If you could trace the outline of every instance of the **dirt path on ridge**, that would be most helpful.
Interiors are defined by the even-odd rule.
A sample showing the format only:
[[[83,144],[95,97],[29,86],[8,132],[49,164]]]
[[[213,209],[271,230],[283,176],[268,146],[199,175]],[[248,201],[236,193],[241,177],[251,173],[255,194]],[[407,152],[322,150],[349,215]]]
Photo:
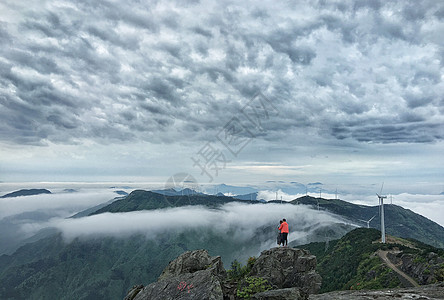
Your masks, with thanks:
[[[411,283],[413,287],[419,287],[419,284],[411,277],[405,273],[396,266],[388,259],[387,255],[388,251],[386,251],[378,250],[378,256],[385,262],[387,266],[397,273],[410,283]]]

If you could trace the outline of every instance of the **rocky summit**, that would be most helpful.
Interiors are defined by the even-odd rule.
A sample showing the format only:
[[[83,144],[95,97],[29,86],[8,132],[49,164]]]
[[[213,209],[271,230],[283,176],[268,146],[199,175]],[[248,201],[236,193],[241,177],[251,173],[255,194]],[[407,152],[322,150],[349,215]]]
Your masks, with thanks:
[[[301,290],[302,294],[308,295],[317,293],[319,291],[321,284],[321,276],[315,271],[316,267],[316,257],[306,250],[290,248],[283,248],[281,247],[263,251],[256,261],[251,271],[250,275],[260,277],[266,279],[271,285],[272,283],[274,289],[279,289],[297,287]]]
[[[157,281],[145,287],[141,285],[135,286],[129,292],[125,300],[185,299],[202,300],[214,299],[227,300],[239,299],[238,290],[245,282],[233,282],[233,279],[228,278],[220,257],[211,257],[206,250],[187,251],[171,262],[164,270]],[[254,282],[258,280],[266,285],[268,290],[258,292],[250,291],[251,299],[263,300],[268,299],[307,299],[309,294],[318,292],[321,282],[321,278],[316,272],[316,257],[305,250],[288,248],[274,248],[263,252],[255,261],[247,276]]]

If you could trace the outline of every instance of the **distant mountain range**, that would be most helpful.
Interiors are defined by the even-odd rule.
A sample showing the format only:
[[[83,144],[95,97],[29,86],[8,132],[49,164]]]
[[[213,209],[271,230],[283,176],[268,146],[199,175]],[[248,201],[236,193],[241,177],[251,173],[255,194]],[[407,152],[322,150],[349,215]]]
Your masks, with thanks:
[[[135,190],[126,197],[115,201],[110,204],[105,206],[90,214],[91,215],[100,214],[105,212],[109,212],[113,213],[118,212],[126,212],[144,210],[150,210],[191,205],[202,205],[210,207],[216,207],[229,202],[241,201],[240,200],[230,197],[199,194],[195,194],[190,191],[186,194],[182,195],[176,195],[172,196],[164,195],[150,191],[140,190]]]
[[[257,253],[265,242],[275,239],[276,231],[276,224],[272,224],[255,229],[247,241],[239,239],[227,232],[214,232],[209,227],[198,231],[191,229],[169,233],[154,240],[145,238],[142,234],[136,234],[127,238],[107,237],[99,237],[88,239],[77,238],[68,243],[64,241],[61,233],[48,229],[17,250],[13,255],[0,255],[0,299],[63,299],[123,299],[130,287],[140,283],[148,284],[156,279],[169,261],[185,251],[204,248],[209,250],[211,255],[221,255],[225,262],[230,262],[236,259],[243,261],[252,253]],[[99,215],[105,213],[118,213],[188,206],[201,206],[216,210],[227,203],[241,203],[250,205],[267,205],[254,200],[242,200],[231,197],[204,194],[191,191],[178,192],[174,190],[157,192],[141,190],[136,190],[127,195],[79,213],[72,218]],[[305,243],[330,241],[332,247],[339,242],[333,242],[356,227],[356,224],[367,226],[362,220],[368,220],[378,213],[378,207],[351,204],[345,201],[316,198],[305,196],[284,205],[308,205],[320,210],[324,210],[346,221],[319,227],[313,231],[309,228],[297,228],[301,231],[312,232]],[[444,228],[433,222],[413,212],[394,205],[385,205],[387,233],[407,238],[417,238],[426,243],[440,247],[444,247]],[[370,223],[370,227],[379,227],[378,215]],[[371,231],[372,239],[377,239],[378,231]],[[317,248],[329,249],[323,244]],[[338,259],[348,259],[338,254]]]
[[[43,194],[51,194],[51,192],[49,190],[45,189],[20,189],[22,190],[15,191],[4,195],[0,197],[1,198],[16,197],[23,196],[27,196]]]
[[[254,187],[242,187],[230,185],[222,184],[211,186],[205,189],[207,194],[213,194],[220,193],[234,195],[242,195],[256,193],[262,190],[281,191],[284,193],[291,195],[311,193],[319,193],[320,188],[322,188],[323,184],[319,182],[309,183],[307,185],[297,182],[271,181],[266,181],[260,188]],[[328,191],[325,189],[322,190],[326,192],[334,193],[336,191]]]

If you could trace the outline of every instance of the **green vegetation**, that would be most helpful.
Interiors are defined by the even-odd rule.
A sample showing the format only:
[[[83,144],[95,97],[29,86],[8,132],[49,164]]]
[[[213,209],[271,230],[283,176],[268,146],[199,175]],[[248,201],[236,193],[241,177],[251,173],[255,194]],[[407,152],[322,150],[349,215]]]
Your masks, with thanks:
[[[377,240],[380,234],[379,231],[372,229],[356,229],[342,238],[329,252],[324,258],[318,262],[318,269],[323,279],[323,283],[321,288],[321,292],[343,289],[347,289],[347,283],[357,275],[358,267],[364,257],[368,257],[377,250],[378,245],[372,243],[372,241]]]
[[[228,279],[234,281],[238,281],[244,279],[250,272],[256,260],[256,258],[254,257],[250,257],[247,262],[247,265],[244,266],[236,260],[232,261],[231,268],[227,271]]]
[[[140,190],[135,190],[126,197],[120,200],[115,201],[91,214],[92,215],[107,212],[125,212],[143,210],[149,210],[190,205],[204,205],[210,207],[216,207],[231,202],[251,203],[251,201],[238,200],[230,197],[207,195],[199,195],[167,196],[148,191]],[[254,203],[258,203],[256,200]]]
[[[244,243],[224,234],[207,231],[196,231],[190,230],[182,233],[171,233],[167,236],[154,240],[146,238],[142,235],[136,235],[126,238],[100,238],[76,239],[68,243],[58,234],[25,246],[21,248],[12,256],[0,255],[0,299],[123,299],[132,286],[138,284],[148,284],[157,280],[163,269],[174,259],[185,251],[206,248],[211,255],[221,255],[225,261],[232,261],[241,255],[236,251],[244,247]],[[250,244],[254,254],[259,250],[260,242],[252,240]],[[251,268],[251,263],[241,269]]]
[[[418,241],[412,239],[390,238],[397,243],[387,244],[373,243],[380,239],[380,231],[373,229],[359,228],[350,232],[339,240],[329,242],[329,247],[327,247],[325,242],[316,243],[300,246],[300,248],[308,249],[312,254],[316,255],[318,260],[317,269],[322,278],[321,293],[336,290],[361,289],[377,289],[399,287],[401,283],[396,273],[386,266],[376,254],[377,250],[398,250],[402,252],[398,255],[408,254],[413,256],[413,263],[418,264],[423,264],[424,268],[423,275],[433,274],[436,282],[444,276],[444,265],[438,267],[429,265],[428,258],[431,253],[436,253],[436,255],[444,258],[444,250],[435,248]]]
[[[247,276],[244,280],[245,282],[245,286],[244,286],[237,291],[237,296],[241,298],[250,299],[252,295],[257,293],[266,291],[271,289],[272,288],[270,284],[269,284],[267,280],[260,277],[251,277]]]
[[[237,282],[237,295],[239,298],[250,299],[253,294],[269,290],[272,288],[266,279],[260,277],[256,277],[248,276],[256,260],[256,257],[250,257],[248,260],[246,265],[244,266],[236,260],[232,261],[231,268],[227,271],[228,279],[232,282]]]
[[[401,283],[395,273],[390,269],[381,263],[379,257],[373,256],[365,259],[360,263],[357,269],[357,273],[355,277],[345,284],[345,289],[354,289],[358,290],[363,289],[375,289],[390,288],[399,287]]]

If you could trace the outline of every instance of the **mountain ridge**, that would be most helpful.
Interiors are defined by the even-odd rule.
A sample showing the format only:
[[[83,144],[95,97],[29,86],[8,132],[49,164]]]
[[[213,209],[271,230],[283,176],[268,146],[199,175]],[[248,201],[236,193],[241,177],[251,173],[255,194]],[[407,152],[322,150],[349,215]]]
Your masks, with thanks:
[[[260,203],[260,201],[254,200],[240,200],[234,197],[221,196],[201,194],[191,194],[180,196],[171,196],[159,194],[155,192],[142,190],[135,190],[127,196],[113,202],[88,215],[93,215],[108,212],[126,212],[138,210],[146,210],[159,209],[184,206],[189,205],[204,205],[210,207],[216,207],[231,202],[237,202],[255,204]],[[444,248],[444,227],[431,220],[408,209],[405,209],[399,206],[390,204],[385,204],[385,225],[387,233],[397,236],[408,238],[413,238],[439,248]],[[370,227],[380,230],[380,219],[378,215],[378,206],[357,205],[340,199],[332,199],[316,198],[309,196],[304,196],[287,202],[273,200],[266,203],[287,203],[293,205],[310,205],[316,209],[319,203],[319,208],[343,217],[356,224],[364,224],[363,220],[368,220],[376,215],[370,224]]]
[[[51,191],[50,191],[46,189],[23,189],[16,191],[0,196],[0,198],[7,198],[25,196],[29,196],[43,194],[52,194]]]
[[[385,226],[387,234],[408,238],[413,238],[439,248],[444,248],[444,227],[429,219],[408,209],[405,209],[400,206],[389,204],[384,204],[385,218]],[[364,225],[363,220],[370,220],[373,216],[377,216],[370,223],[370,227],[380,230],[379,206],[373,206],[359,205],[338,199],[330,199],[316,198],[308,196],[304,196],[289,202],[293,204],[299,204],[310,205],[315,208],[319,205],[319,209],[325,210],[343,216],[356,223]]]

